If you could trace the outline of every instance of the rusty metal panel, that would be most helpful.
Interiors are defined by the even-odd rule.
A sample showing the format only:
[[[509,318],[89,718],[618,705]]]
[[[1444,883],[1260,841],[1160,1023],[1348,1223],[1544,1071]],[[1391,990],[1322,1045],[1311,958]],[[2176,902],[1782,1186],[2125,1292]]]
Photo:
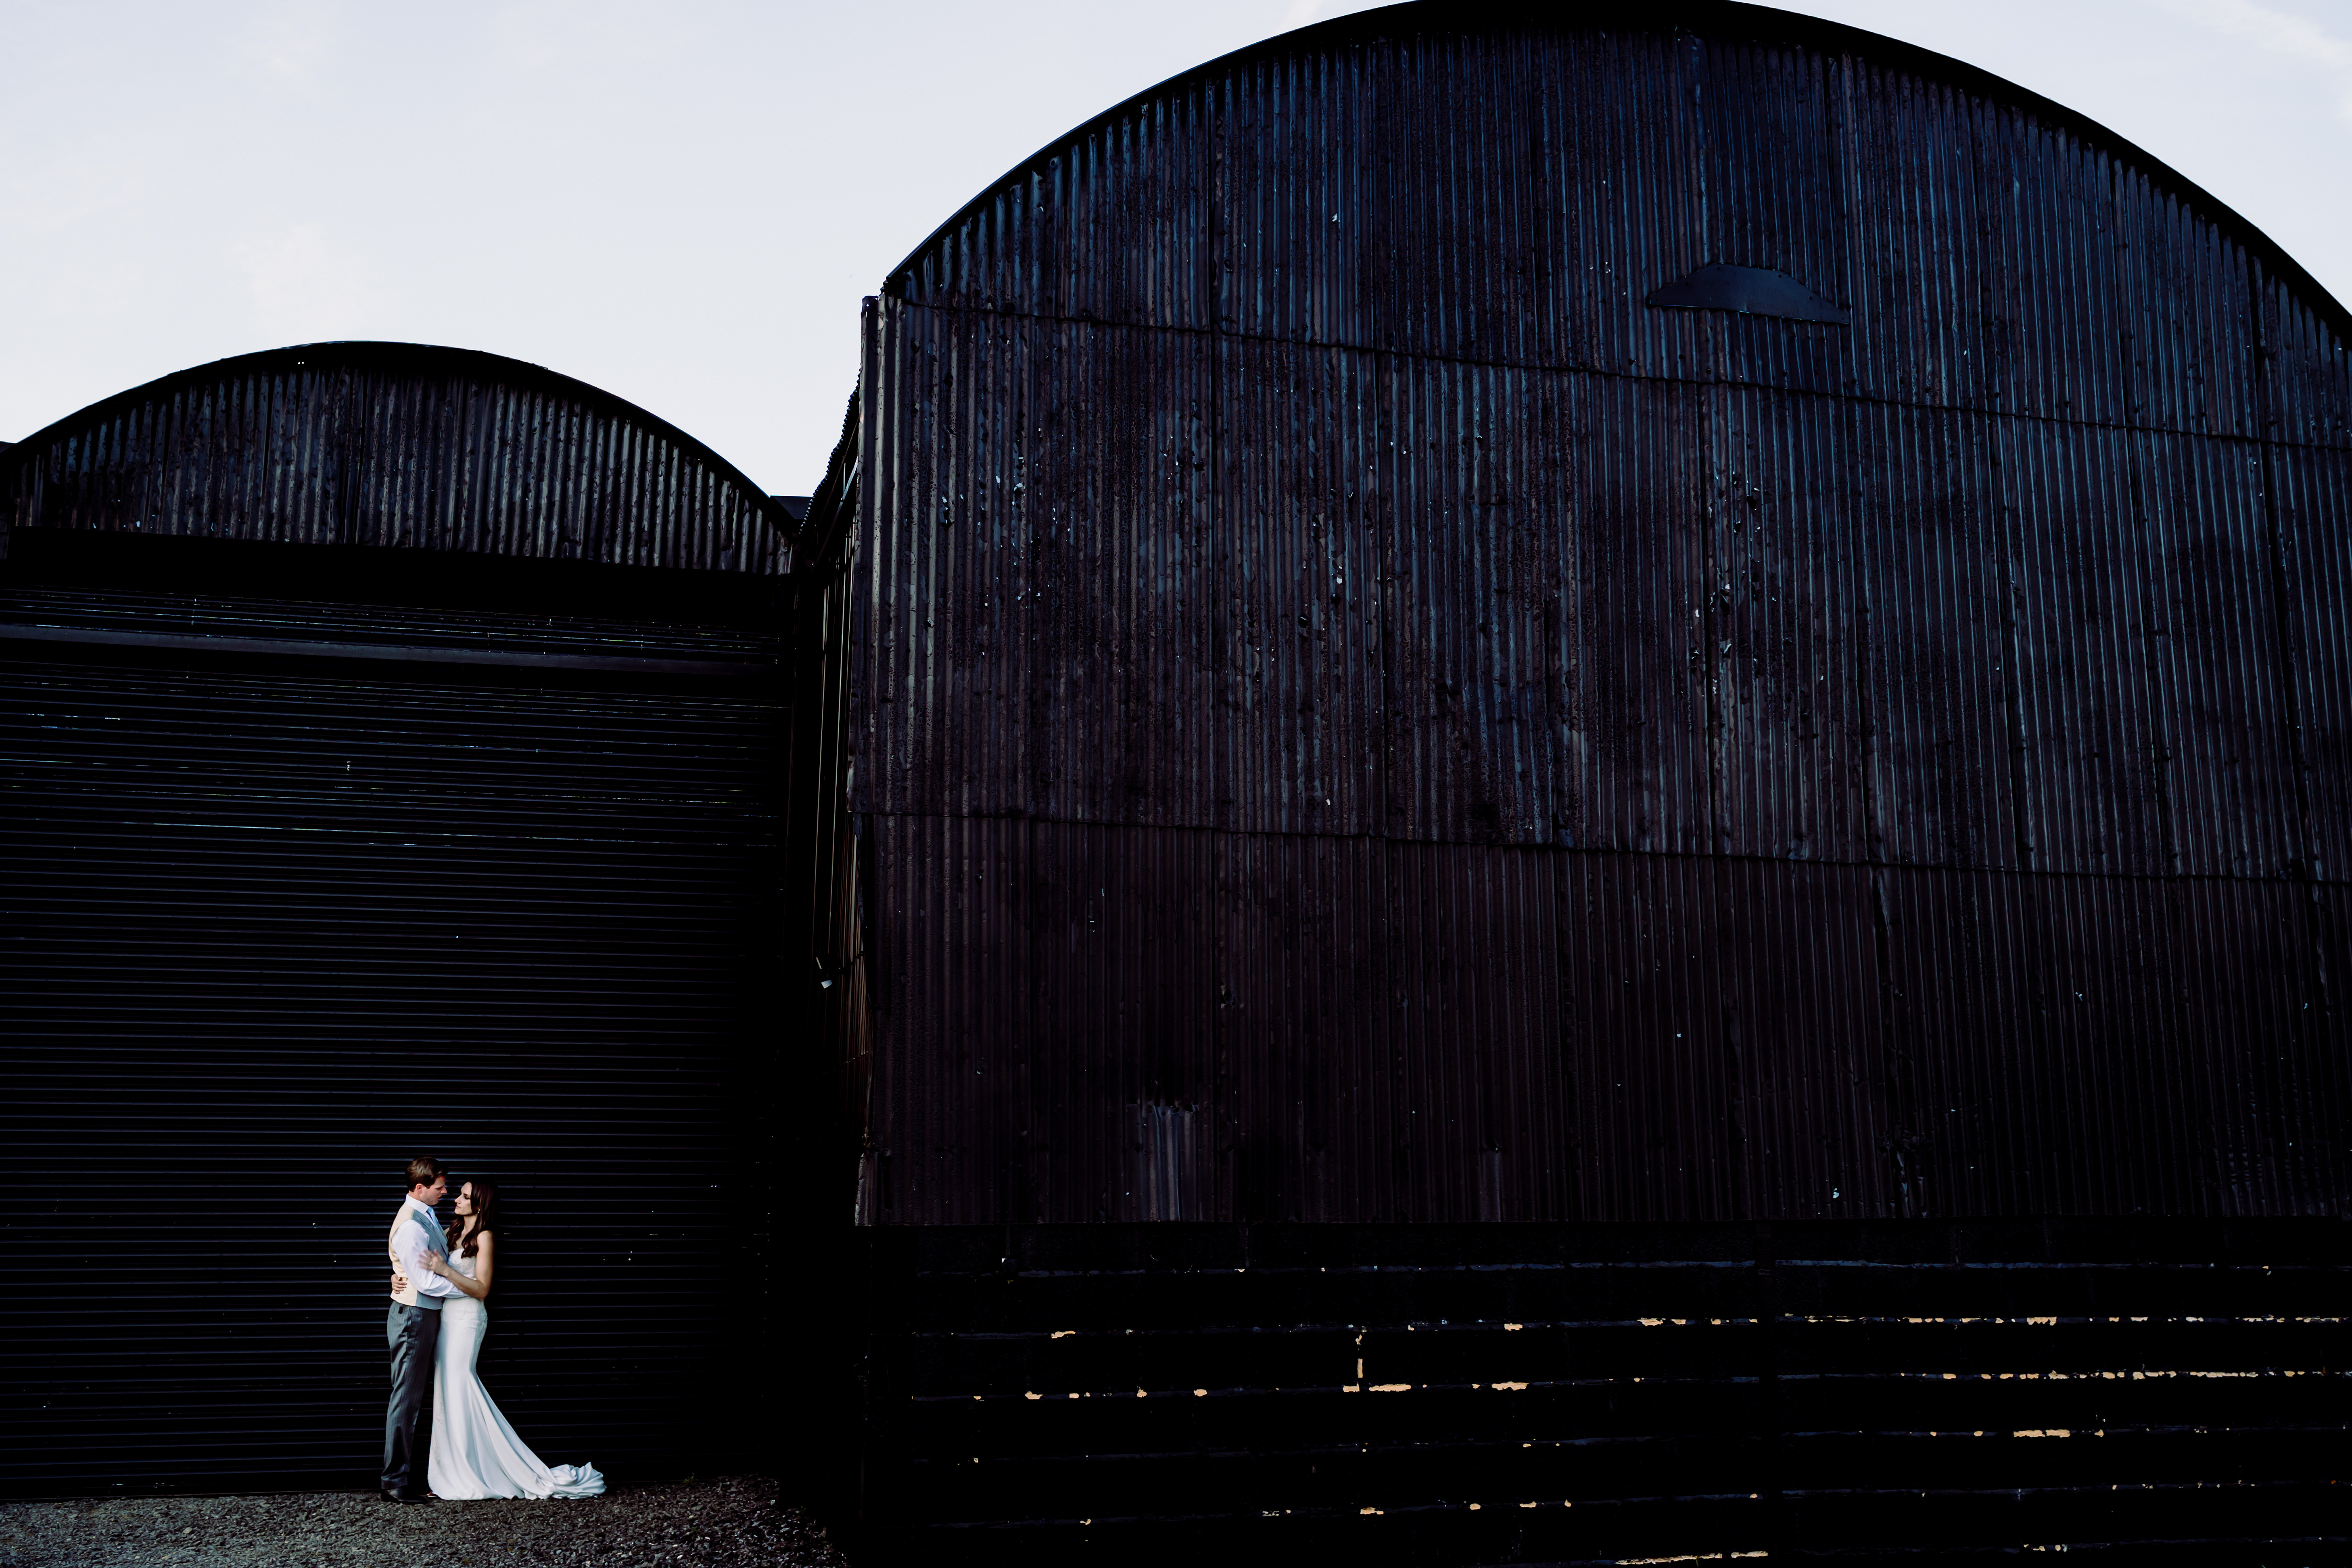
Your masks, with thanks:
[[[1999,429],[2003,494],[2013,529],[2006,561],[2015,626],[2025,865],[2051,869],[2276,876],[2294,856],[2290,751],[2275,662],[2276,611],[2256,448],[2179,437],[2006,421]]]
[[[1885,1151],[1890,1130],[1886,1052],[1871,894],[1864,868],[1723,858],[1708,865],[1710,939],[1719,945],[1724,1036],[1744,1108],[1733,1125],[1741,1137],[1750,1215],[1769,1218],[1858,1217],[1900,1214]]]
[[[1567,1206],[1566,1088],[1559,1047],[1552,857],[1538,851],[1296,835],[1216,834],[1008,820],[879,816],[870,830],[885,875],[877,911],[876,1136],[882,1223],[1231,1217],[1370,1220],[1433,1214],[1462,1219],[1559,1218]]]
[[[1528,365],[1566,363],[1573,350],[1547,300],[1577,242],[1556,206],[1537,195],[1563,132],[1558,104],[1545,100],[1559,42],[1536,34],[1504,35],[1477,43],[1435,29],[1335,58],[1335,70],[1276,67],[1238,78],[1230,128],[1221,124],[1227,207],[1242,236],[1255,236],[1249,202],[1285,205],[1297,225],[1293,242],[1302,279],[1344,303],[1343,310],[1254,313],[1247,308],[1256,272],[1227,272],[1240,298],[1219,319],[1223,329],[1280,333],[1292,325],[1319,339],[1490,363]],[[1325,146],[1286,162],[1283,144],[1306,136]],[[1360,134],[1332,139],[1327,127],[1346,124]]]
[[[407,344],[336,343],[278,350],[194,368],[106,400],[37,434],[11,450],[10,527],[110,531],[312,544],[353,544],[777,574],[789,569],[788,515],[739,471],[689,437],[610,395],[533,366],[481,353]]]
[[[1459,1220],[1556,1218],[1567,1208],[1566,1090],[1559,1049],[1552,857],[1524,849],[1306,836],[1220,835],[1218,1048],[1234,1162],[1230,1215],[1325,1221],[1446,1217]]]
[[[1738,1097],[1721,1025],[1717,951],[1705,942],[1703,861],[1678,855],[1581,854],[1564,858],[1561,867],[1560,973],[1564,1032],[1579,1043],[1571,1071],[1576,1213],[1633,1218],[1685,1220],[1734,1216],[1739,1209],[1741,1170],[1731,1134]]]

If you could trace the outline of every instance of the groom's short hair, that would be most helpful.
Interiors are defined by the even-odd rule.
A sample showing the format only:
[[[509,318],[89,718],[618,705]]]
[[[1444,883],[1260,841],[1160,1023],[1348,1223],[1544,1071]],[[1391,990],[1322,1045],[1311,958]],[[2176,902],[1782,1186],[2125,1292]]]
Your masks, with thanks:
[[[407,1165],[408,1191],[419,1186],[428,1186],[436,1179],[446,1173],[446,1168],[436,1159],[430,1156],[422,1156],[410,1161]]]

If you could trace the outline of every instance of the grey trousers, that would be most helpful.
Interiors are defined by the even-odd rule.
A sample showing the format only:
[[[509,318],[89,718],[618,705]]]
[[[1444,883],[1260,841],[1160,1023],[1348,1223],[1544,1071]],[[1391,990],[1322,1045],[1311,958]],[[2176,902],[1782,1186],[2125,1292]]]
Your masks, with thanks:
[[[416,1440],[416,1422],[431,1398],[441,1312],[437,1310],[393,1302],[388,1312],[387,1333],[390,1352],[391,1391],[386,1420],[382,1489],[392,1493],[425,1489],[424,1464]]]

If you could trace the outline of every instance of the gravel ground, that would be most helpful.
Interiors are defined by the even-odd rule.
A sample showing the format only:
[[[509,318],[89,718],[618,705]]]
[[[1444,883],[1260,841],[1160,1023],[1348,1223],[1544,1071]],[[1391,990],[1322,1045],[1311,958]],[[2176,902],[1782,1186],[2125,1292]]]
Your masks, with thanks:
[[[683,1568],[847,1568],[847,1560],[799,1512],[778,1505],[775,1482],[755,1478],[613,1488],[600,1498],[580,1500],[499,1500],[397,1507],[381,1503],[374,1492],[70,1500],[0,1504],[0,1563],[14,1568],[170,1564],[198,1568],[532,1568],[593,1564],[628,1568],[674,1564]]]

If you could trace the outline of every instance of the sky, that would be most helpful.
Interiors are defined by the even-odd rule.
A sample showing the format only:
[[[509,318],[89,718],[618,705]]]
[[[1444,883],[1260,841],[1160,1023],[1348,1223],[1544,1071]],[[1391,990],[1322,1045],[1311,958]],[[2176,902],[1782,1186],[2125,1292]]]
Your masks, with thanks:
[[[771,491],[803,494],[816,485],[856,374],[859,302],[939,222],[1037,147],[1123,98],[1221,52],[1365,5],[1309,0],[1060,0],[609,4],[593,0],[407,0],[397,5],[256,0],[0,0],[11,61],[0,103],[0,439],[17,439],[100,397],[191,364],[293,342],[365,338],[446,343],[527,359],[617,393],[701,437]],[[2352,289],[2352,0],[1799,0],[1787,5],[1954,55],[2089,115],[2171,164],[2262,227],[2343,300]]]

